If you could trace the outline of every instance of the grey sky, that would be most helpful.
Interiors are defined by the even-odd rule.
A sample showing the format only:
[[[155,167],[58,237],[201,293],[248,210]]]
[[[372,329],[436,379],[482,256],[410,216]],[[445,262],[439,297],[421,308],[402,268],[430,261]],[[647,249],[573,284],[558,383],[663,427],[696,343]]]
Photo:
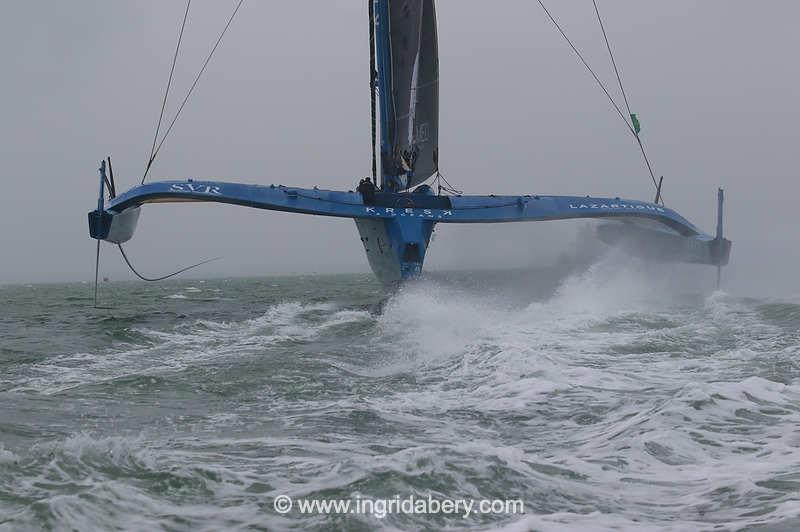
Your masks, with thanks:
[[[664,174],[666,203],[706,230],[713,230],[716,186],[727,190],[727,233],[734,243],[728,281],[743,292],[800,293],[800,233],[797,228],[798,163],[800,4],[793,1],[750,2],[729,0],[646,2],[602,0],[600,4],[634,112],[639,114],[648,151],[658,173]],[[0,204],[0,282],[90,279],[92,275],[94,242],[87,235],[86,215],[96,200],[98,161],[112,153],[119,189],[138,183],[147,157],[183,9],[183,1],[75,2],[28,1],[9,4],[0,22],[2,198]],[[247,0],[152,169],[151,179],[191,177],[349,189],[370,171],[366,1]],[[652,187],[634,143],[602,94],[533,0],[438,0],[441,87],[441,165],[450,182],[469,193],[594,194],[652,199]],[[206,257],[221,255],[225,258],[195,275],[247,275],[290,272],[369,271],[352,221],[275,213],[218,205],[145,206],[136,237],[128,246],[140,268],[158,274]],[[487,243],[502,265],[523,265],[529,257],[553,254],[570,224],[543,223],[488,227],[439,227],[425,268],[492,265],[494,257],[474,255]],[[194,0],[167,115],[171,116],[235,2]],[[546,2],[604,80],[614,87],[612,73],[590,0]],[[106,247],[102,270],[118,280],[129,277],[115,250]]]

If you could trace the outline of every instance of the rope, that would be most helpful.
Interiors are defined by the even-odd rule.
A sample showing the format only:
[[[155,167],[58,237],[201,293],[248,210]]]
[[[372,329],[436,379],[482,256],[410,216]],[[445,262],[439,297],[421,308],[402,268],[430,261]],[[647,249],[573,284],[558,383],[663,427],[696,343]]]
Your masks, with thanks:
[[[438,195],[441,195],[442,191],[457,195],[462,195],[464,191],[455,189],[447,180],[441,172],[437,170],[436,178],[435,180],[437,184],[438,190]],[[442,186],[442,182],[443,180],[446,186]]]
[[[613,68],[615,72],[628,114],[632,114],[628,99],[621,80],[620,74],[613,55],[608,37],[607,36],[602,19],[600,15],[596,0],[592,0],[600,27],[609,53]]]
[[[311,196],[297,191],[297,196],[302,198],[314,200],[341,205],[356,206],[362,206],[365,204],[362,202],[350,202],[334,200],[327,198],[323,198],[315,196]]]
[[[370,65],[370,81],[371,115],[371,134],[372,170],[372,178],[374,183],[377,183],[377,165],[376,144],[377,140],[376,119],[376,101],[375,82],[377,78],[377,73],[375,69],[375,38],[374,15],[374,0],[368,0],[368,12],[370,20],[369,29]]]
[[[202,265],[219,259],[220,257],[205,260],[196,264],[183,268],[173,273],[159,277],[151,278],[146,277],[141,274],[135,269],[124,250],[121,244],[117,244],[124,260],[132,272],[142,280],[152,282],[161,281]]]
[[[652,167],[647,156],[641,139],[608,90],[577,48],[572,42],[544,4],[542,0],[537,0],[540,5],[548,17],[582,63],[592,76],[598,85],[603,91],[616,112],[627,128],[635,138],[639,147],[651,178],[655,187],[658,188]],[[613,57],[608,39],[595,0],[593,0],[594,5],[607,46],[612,57],[612,61],[621,89],[622,87],[621,79]],[[628,114],[630,116],[630,109],[624,89],[622,89],[623,96]]]
[[[234,10],[228,19],[226,24],[209,54],[206,58],[202,67],[195,78],[190,88],[177,111],[169,126],[151,156],[146,169],[145,176],[165,141],[180,115],[193,91],[218,47],[231,24],[235,16],[239,10],[244,0],[239,0]],[[141,182],[144,183],[144,176]]]
[[[623,121],[628,129],[635,135],[635,132],[607,89],[591,67],[563,30],[556,20],[545,6],[542,0],[537,0],[549,18],[583,64],[603,91],[617,113]]]
[[[141,182],[142,185],[145,179],[154,159],[154,153],[164,114],[167,100],[173,78],[175,68],[180,47],[182,40],[190,6],[192,0],[188,0],[182,22],[174,55],[162,104],[156,130],[154,136],[148,163]]]
[[[619,86],[624,100],[625,106],[629,116],[633,119],[633,115],[629,103],[613,53],[611,47],[599,10],[596,0],[592,0],[596,14],[606,45]],[[655,203],[663,202],[660,183],[657,183],[654,173],[639,135],[635,128],[631,128],[649,172],[654,185],[656,188],[656,198]]]
[[[109,193],[110,199],[114,199],[116,196],[115,183],[113,169],[111,162],[111,158],[109,155],[107,158],[109,173],[108,177],[103,176],[106,181],[106,184],[109,189]]]

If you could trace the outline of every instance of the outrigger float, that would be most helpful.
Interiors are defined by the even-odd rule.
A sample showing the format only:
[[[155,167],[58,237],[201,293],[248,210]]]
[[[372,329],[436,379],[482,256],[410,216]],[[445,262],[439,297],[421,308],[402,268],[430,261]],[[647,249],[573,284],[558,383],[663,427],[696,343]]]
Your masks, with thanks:
[[[728,263],[732,243],[722,236],[723,192],[718,191],[718,222],[715,236],[706,234],[660,200],[660,182],[655,202],[610,198],[523,194],[511,196],[443,194],[439,169],[438,136],[439,123],[438,52],[434,0],[369,0],[373,125],[373,174],[377,174],[375,148],[376,128],[375,96],[379,97],[380,123],[380,186],[374,196],[351,191],[312,189],[272,184],[260,185],[192,179],[143,183],[117,196],[112,173],[102,161],[98,207],[89,213],[90,237],[100,240],[122,245],[133,237],[142,206],[149,203],[214,202],[268,210],[354,219],[372,271],[383,284],[391,286],[420,276],[434,227],[441,223],[495,223],[581,219],[601,219],[596,235],[607,244],[633,243],[633,247],[658,260],[723,266]],[[635,115],[631,115],[638,141],[639,127]],[[439,182],[438,192],[424,182]]]

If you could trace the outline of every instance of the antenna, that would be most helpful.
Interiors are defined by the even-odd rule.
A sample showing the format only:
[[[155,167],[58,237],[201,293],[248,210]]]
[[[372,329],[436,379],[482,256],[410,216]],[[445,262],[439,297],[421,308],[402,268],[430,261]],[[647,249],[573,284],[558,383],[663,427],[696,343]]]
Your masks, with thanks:
[[[655,198],[654,203],[657,204],[661,202],[661,192],[664,176],[662,175],[659,180],[657,186]]]
[[[715,239],[718,247],[723,245],[723,215],[724,191],[722,188],[718,188],[718,205],[717,216],[716,237]],[[721,272],[722,268],[721,259],[718,257],[717,263],[716,290],[720,290],[721,280]]]

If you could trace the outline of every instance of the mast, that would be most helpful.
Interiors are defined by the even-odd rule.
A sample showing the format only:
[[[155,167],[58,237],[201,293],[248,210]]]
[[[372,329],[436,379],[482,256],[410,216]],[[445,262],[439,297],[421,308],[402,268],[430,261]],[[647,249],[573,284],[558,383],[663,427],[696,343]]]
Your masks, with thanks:
[[[380,119],[381,188],[388,190],[394,188],[396,174],[390,164],[394,133],[394,102],[392,97],[391,66],[391,45],[389,19],[389,0],[373,0],[375,5],[375,24],[377,71],[377,83],[379,99]]]

